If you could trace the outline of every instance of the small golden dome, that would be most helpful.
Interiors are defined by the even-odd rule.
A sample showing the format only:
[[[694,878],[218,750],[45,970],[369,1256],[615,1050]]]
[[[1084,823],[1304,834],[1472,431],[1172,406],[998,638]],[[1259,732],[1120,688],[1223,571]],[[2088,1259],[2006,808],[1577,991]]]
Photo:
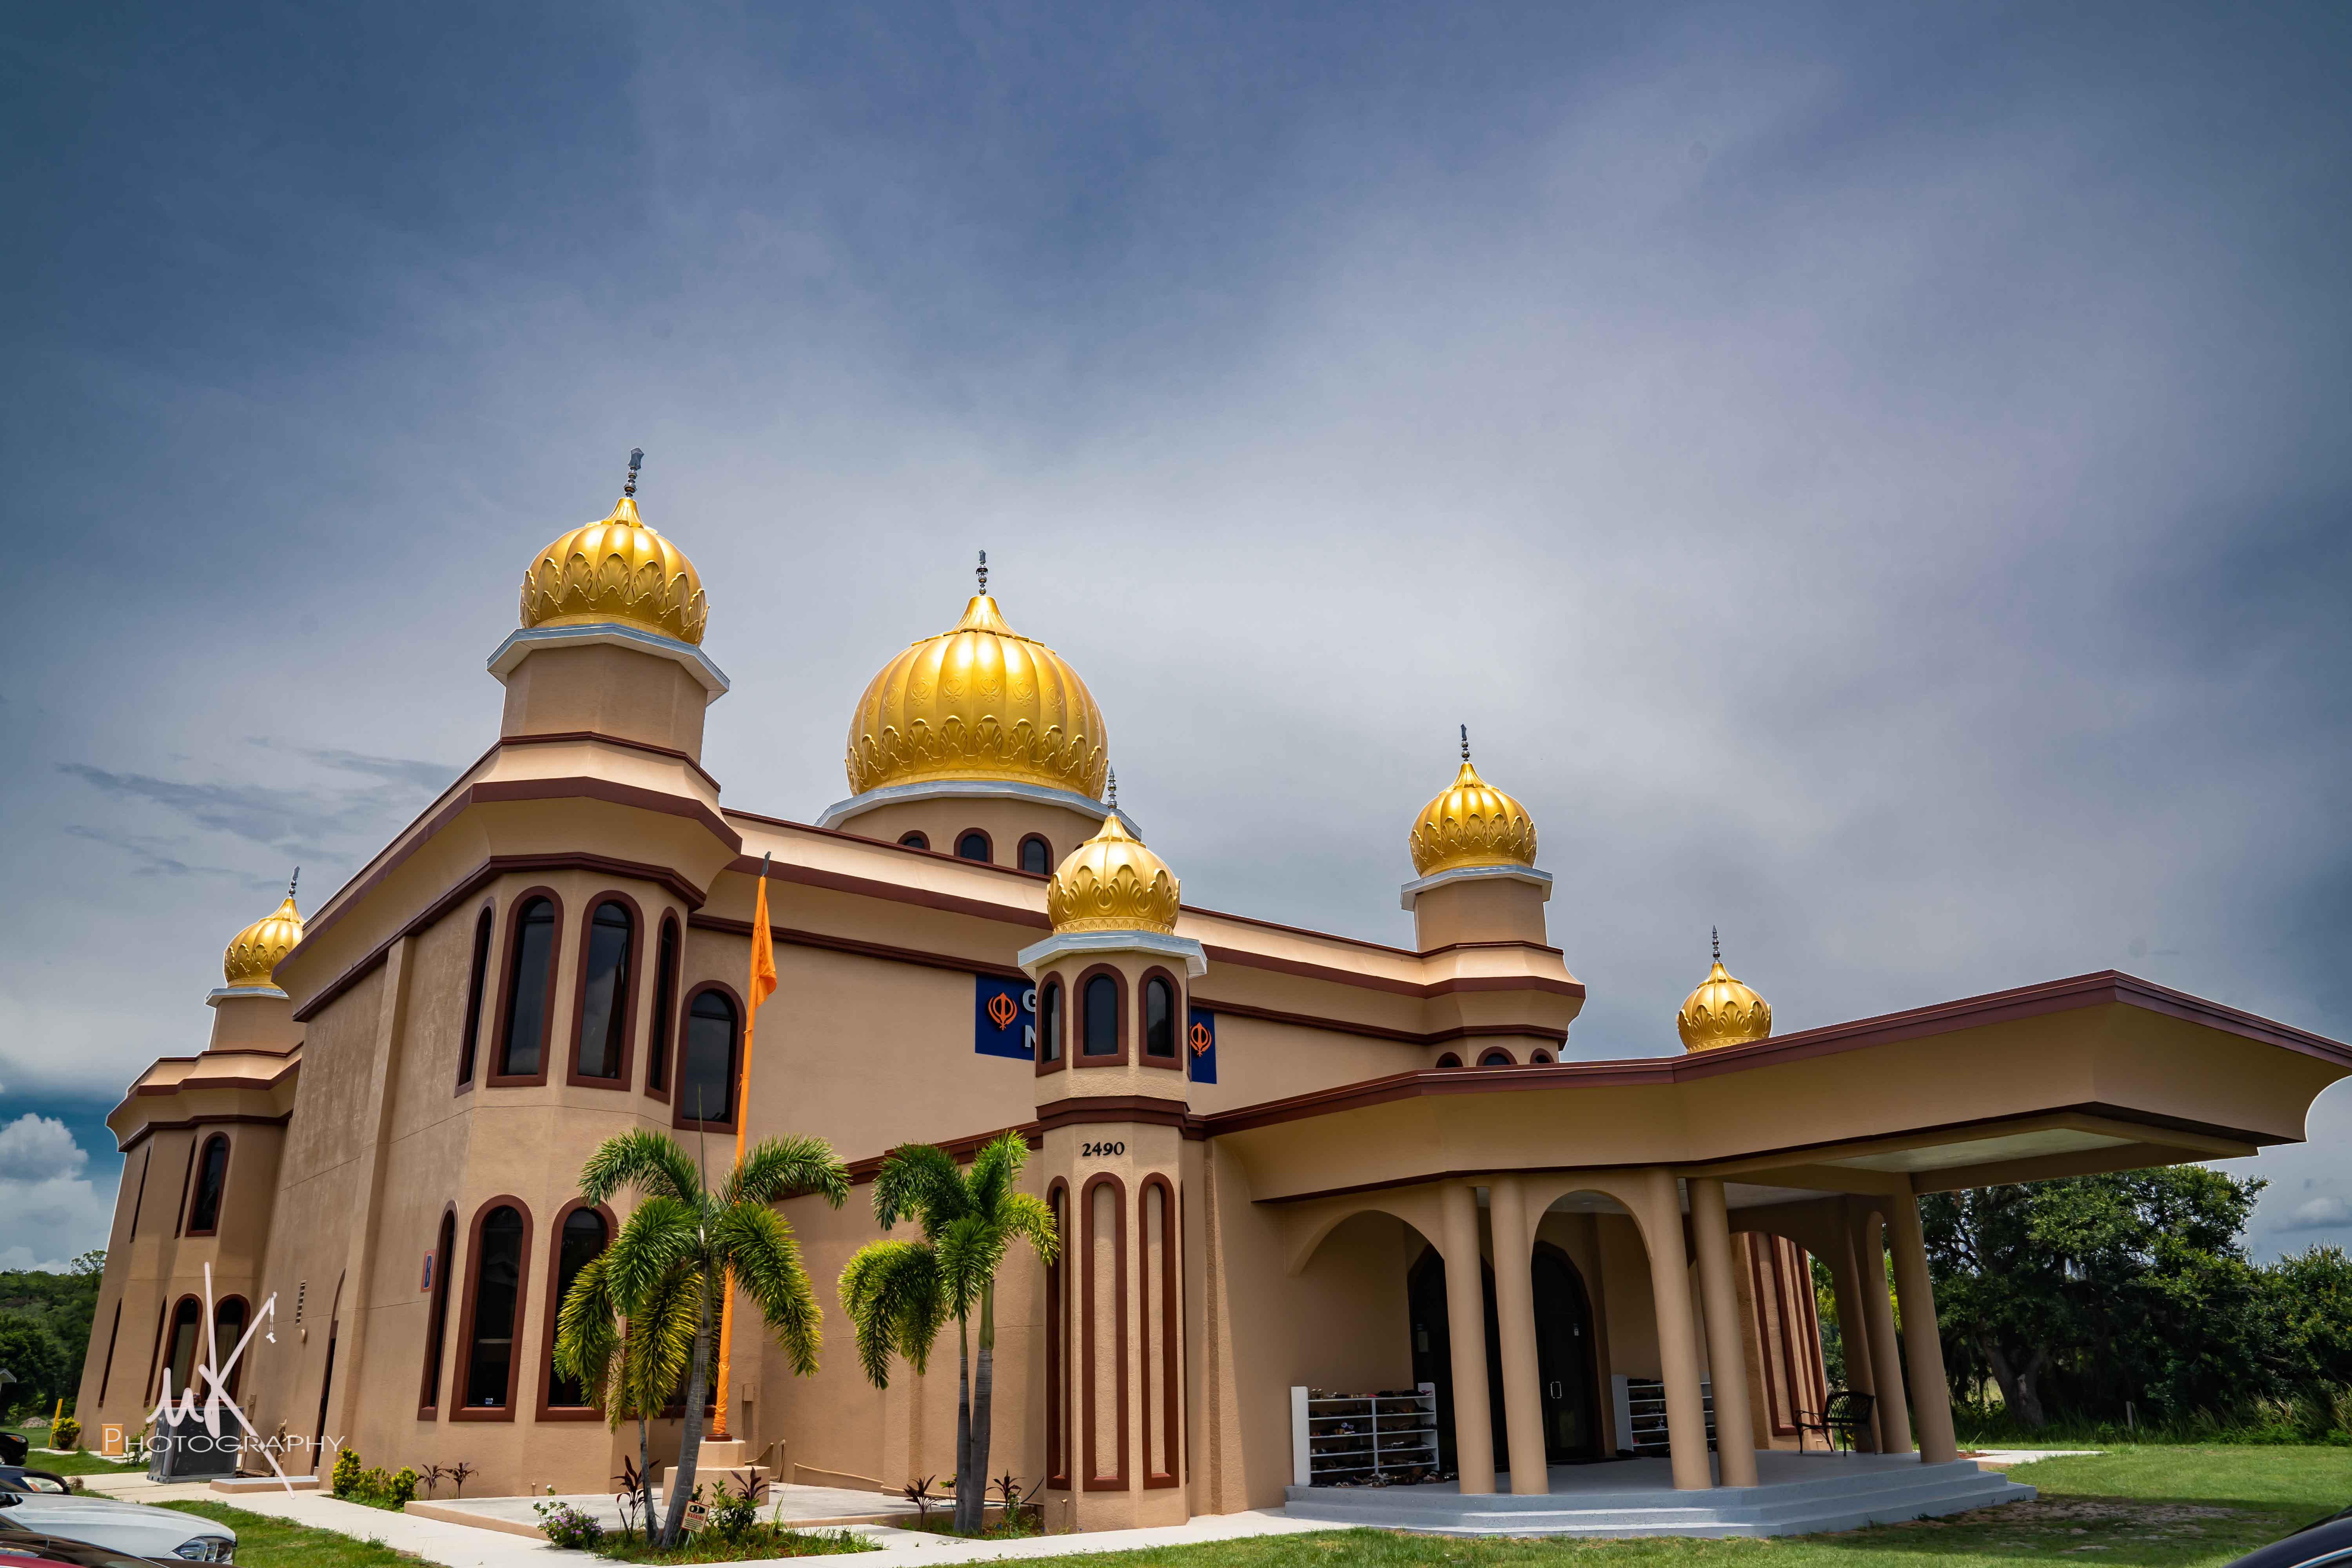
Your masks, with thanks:
[[[1718,942],[1709,975],[1685,998],[1677,1015],[1678,1032],[1686,1050],[1693,1052],[1757,1042],[1770,1037],[1772,1013],[1769,1003],[1753,990],[1729,974],[1720,961]]]
[[[618,622],[690,644],[700,644],[707,622],[707,602],[695,567],[676,546],[642,521],[634,500],[635,465],[630,483],[608,517],[563,533],[541,552],[521,580],[520,623],[524,629]]]
[[[895,784],[948,779],[1008,780],[1099,797],[1107,769],[1107,743],[1102,713],[1076,672],[1048,647],[1012,631],[985,589],[985,577],[955,627],[910,645],[874,676],[853,715],[845,763],[849,786],[856,795]]]
[[[1465,727],[1461,766],[1453,784],[1426,805],[1417,819],[1408,840],[1416,872],[1424,877],[1464,867],[1532,865],[1537,851],[1537,832],[1531,819],[1517,800],[1485,783],[1470,761]]]
[[[1069,853],[1047,882],[1047,912],[1056,933],[1100,931],[1146,931],[1172,935],[1180,909],[1181,885],[1161,859],[1126,831],[1114,806],[1098,833]]]
[[[292,886],[278,910],[243,929],[229,943],[224,952],[223,970],[226,985],[232,988],[272,986],[274,970],[301,939],[304,925],[297,908]]]

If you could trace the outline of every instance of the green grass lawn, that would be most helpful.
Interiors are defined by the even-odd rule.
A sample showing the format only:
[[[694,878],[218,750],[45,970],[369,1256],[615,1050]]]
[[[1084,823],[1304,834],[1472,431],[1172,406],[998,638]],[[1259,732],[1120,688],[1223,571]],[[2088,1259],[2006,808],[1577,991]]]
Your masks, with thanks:
[[[47,1471],[60,1476],[134,1473],[144,1471],[144,1463],[124,1464],[101,1458],[88,1450],[78,1450],[68,1454],[47,1453],[35,1449],[26,1458],[26,1468]]]
[[[417,1563],[422,1560],[383,1544],[292,1523],[211,1501],[176,1501],[163,1505],[227,1525],[237,1532],[236,1563],[242,1568],[385,1568]]]

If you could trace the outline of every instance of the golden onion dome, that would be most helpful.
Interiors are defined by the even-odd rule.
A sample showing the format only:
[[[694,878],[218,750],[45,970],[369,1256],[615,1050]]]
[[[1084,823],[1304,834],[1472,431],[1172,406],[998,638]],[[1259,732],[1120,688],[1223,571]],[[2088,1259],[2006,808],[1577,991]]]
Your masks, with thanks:
[[[1098,833],[1070,852],[1048,880],[1047,911],[1055,933],[1099,931],[1146,931],[1172,935],[1180,910],[1181,885],[1160,858],[1127,832],[1114,805]]]
[[[1423,877],[1468,866],[1532,866],[1537,849],[1537,831],[1530,817],[1517,800],[1485,783],[1471,762],[1465,727],[1462,747],[1462,763],[1454,783],[1425,805],[1409,837],[1409,847],[1417,872]]]
[[[278,910],[241,930],[224,951],[223,970],[226,985],[232,988],[272,986],[274,970],[301,939],[304,926],[297,906],[292,885]]]
[[[1012,781],[1099,797],[1108,767],[1103,716],[1084,682],[1065,660],[1045,645],[1012,631],[986,590],[983,566],[981,588],[953,628],[913,644],[891,659],[872,679],[856,707],[849,731],[845,770],[855,795],[891,785],[940,780],[975,779]]]
[[[635,501],[636,463],[633,457],[630,479],[608,517],[563,533],[542,550],[521,579],[520,623],[524,629],[618,622],[690,644],[700,644],[707,622],[707,603],[698,573],[684,554],[670,542],[642,521]]]
[[[1693,1052],[1757,1042],[1770,1037],[1771,1010],[1769,1003],[1750,988],[1729,974],[1721,963],[1718,942],[1710,973],[1683,1003],[1677,1016],[1678,1033],[1686,1050]]]

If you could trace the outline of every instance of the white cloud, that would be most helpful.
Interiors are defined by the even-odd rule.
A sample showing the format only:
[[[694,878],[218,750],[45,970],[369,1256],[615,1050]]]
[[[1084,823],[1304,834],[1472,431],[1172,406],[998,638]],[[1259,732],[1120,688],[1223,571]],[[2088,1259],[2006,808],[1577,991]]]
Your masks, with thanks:
[[[63,1121],[28,1113],[0,1128],[0,1183],[41,1182],[53,1177],[76,1175],[88,1164],[88,1155],[76,1142]]]
[[[2323,1229],[2352,1224],[2352,1200],[2339,1195],[2325,1195],[2304,1201],[2290,1210],[2286,1218],[2276,1227],[2283,1230]]]
[[[89,1158],[62,1121],[27,1112],[0,1128],[0,1268],[64,1271],[72,1255],[103,1244],[110,1227],[113,1194],[100,1192],[85,1173]]]

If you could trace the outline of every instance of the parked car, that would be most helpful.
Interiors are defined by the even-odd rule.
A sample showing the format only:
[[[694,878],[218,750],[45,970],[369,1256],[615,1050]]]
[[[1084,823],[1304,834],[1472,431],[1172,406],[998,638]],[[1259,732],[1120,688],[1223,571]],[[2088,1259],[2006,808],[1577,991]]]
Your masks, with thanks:
[[[0,1568],[151,1568],[154,1560],[126,1555],[112,1550],[52,1537],[41,1532],[0,1528]]]
[[[58,1494],[72,1494],[77,1489],[62,1476],[48,1471],[26,1468],[20,1465],[0,1464],[0,1488],[19,1492],[37,1492]]]
[[[2319,1568],[2323,1564],[2352,1564],[2352,1506],[2305,1526],[2289,1535],[2235,1560],[2228,1568]]]
[[[212,1563],[233,1563],[236,1536],[229,1528],[189,1513],[85,1494],[66,1495],[0,1486],[0,1529],[80,1543],[134,1557]]]

